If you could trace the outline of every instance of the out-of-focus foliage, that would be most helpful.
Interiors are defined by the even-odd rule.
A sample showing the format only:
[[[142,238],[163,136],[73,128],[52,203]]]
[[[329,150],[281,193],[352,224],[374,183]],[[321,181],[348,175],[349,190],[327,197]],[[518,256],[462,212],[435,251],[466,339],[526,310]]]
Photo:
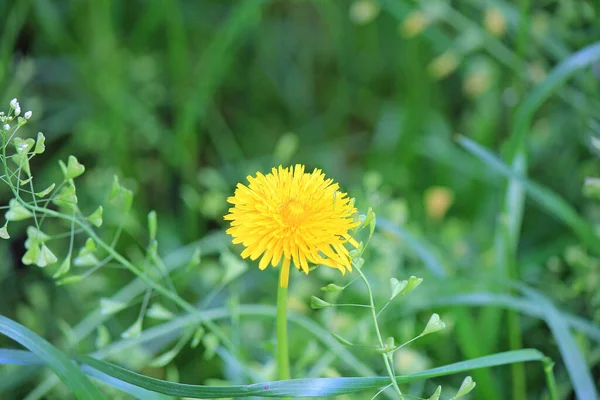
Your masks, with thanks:
[[[509,295],[512,291],[501,279],[515,279],[539,290],[562,309],[600,325],[600,252],[582,241],[554,215],[528,199],[506,208],[507,180],[456,144],[457,133],[485,146],[510,165],[515,151],[512,140],[518,106],[559,64],[575,52],[600,40],[600,8],[591,0],[527,2],[460,0],[240,1],[76,1],[26,0],[0,2],[0,105],[15,97],[34,114],[21,135],[34,138],[40,129],[46,136],[46,153],[31,162],[40,187],[62,175],[57,163],[74,153],[87,171],[78,181],[78,200],[86,216],[108,201],[114,174],[135,194],[131,214],[105,211],[102,229],[107,239],[122,222],[125,229],[116,247],[132,261],[143,265],[148,237],[145,215],[156,209],[159,250],[168,266],[190,263],[170,276],[180,295],[201,308],[227,307],[232,312],[223,324],[240,354],[226,354],[215,337],[185,329],[134,347],[111,358],[150,376],[196,384],[224,381],[235,384],[274,379],[272,320],[236,314],[239,304],[273,304],[277,273],[258,274],[255,263],[241,260],[221,231],[225,227],[226,199],[247,175],[295,163],[321,168],[349,193],[363,213],[371,206],[381,221],[365,256],[364,272],[370,277],[379,302],[388,300],[390,278],[425,277],[417,292],[382,313],[382,330],[401,344],[421,332],[432,312],[440,313],[448,328],[396,353],[396,370],[403,374],[510,349],[534,347],[553,358],[561,397],[570,395],[572,387],[554,337],[541,319],[511,315],[499,303],[450,305],[451,297],[470,291]],[[110,263],[76,285],[56,286],[50,269],[22,265],[27,224],[11,224],[11,241],[0,241],[0,313],[18,321],[53,343],[87,354],[116,340],[138,317],[142,295],[126,303],[127,307],[82,340],[73,340],[73,328],[132,280],[132,275]],[[519,149],[526,155],[526,175],[564,198],[595,230],[600,219],[600,202],[583,194],[585,177],[600,177],[599,151],[589,138],[600,134],[600,62],[580,71],[538,109]],[[374,335],[361,309],[310,310],[309,301],[329,281],[343,285],[353,278],[320,268],[308,277],[291,274],[290,308],[354,342]],[[504,368],[474,372],[476,399],[544,398],[547,390],[542,368]],[[292,373],[295,377],[355,375],[363,373],[336,358],[306,331],[294,324],[290,330]],[[22,398],[48,377],[42,373],[1,366],[0,373],[14,374],[0,397]],[[576,331],[575,337],[592,372],[598,377],[600,357],[599,341]],[[407,393],[428,397],[439,384],[459,389],[463,376],[407,386]],[[143,330],[171,318],[172,304],[163,299],[148,310]],[[358,284],[342,294],[344,302],[361,302],[365,295]],[[352,350],[365,365],[382,374],[375,355]],[[522,220],[510,238],[502,238],[502,220]],[[500,252],[502,240],[515,246],[507,263]],[[58,384],[50,392],[54,399],[69,395]],[[203,238],[203,257],[188,258]],[[12,197],[6,186],[0,186],[3,206]],[[52,250],[63,256],[68,252],[68,240]],[[337,299],[338,293],[326,293],[325,300]]]

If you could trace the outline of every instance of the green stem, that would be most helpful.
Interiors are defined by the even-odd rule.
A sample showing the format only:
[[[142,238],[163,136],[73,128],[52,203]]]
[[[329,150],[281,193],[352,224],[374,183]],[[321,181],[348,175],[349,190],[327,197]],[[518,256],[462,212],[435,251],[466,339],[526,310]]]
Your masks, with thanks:
[[[360,268],[356,268],[366,286],[367,287],[370,305],[370,309],[379,344],[382,349],[385,348],[378,323],[376,311],[371,287],[366,277],[362,272]],[[390,378],[392,384],[396,392],[401,400],[405,399],[397,383],[393,368],[392,366],[393,364],[392,356],[387,353],[382,354],[386,370]]]
[[[545,358],[543,361],[545,376],[546,374],[546,379],[551,400],[558,400],[558,394],[556,382],[555,377],[553,373],[553,369],[554,363],[550,358]]]
[[[277,300],[276,325],[277,349],[277,356],[278,378],[281,380],[285,380],[290,379],[289,354],[287,330],[287,300],[288,288],[278,285]]]

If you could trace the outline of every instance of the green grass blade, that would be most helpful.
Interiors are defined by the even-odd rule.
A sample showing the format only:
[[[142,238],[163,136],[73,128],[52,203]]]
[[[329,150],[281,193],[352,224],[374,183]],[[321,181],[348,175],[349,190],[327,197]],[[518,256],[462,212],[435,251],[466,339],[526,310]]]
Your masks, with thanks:
[[[43,362],[36,355],[31,352],[23,350],[9,349],[0,349],[0,365],[6,365],[10,364],[15,365],[43,365]]]
[[[485,163],[494,170],[500,173],[506,177],[515,179],[522,183],[531,197],[539,204],[551,214],[566,224],[574,231],[578,238],[592,249],[597,249],[600,242],[596,234],[590,225],[575,211],[573,207],[558,195],[546,188],[516,173],[496,156],[486,149],[468,138],[460,135],[457,140],[462,147]]]
[[[42,360],[45,365],[52,369],[75,396],[78,399],[104,399],[103,394],[93,385],[76,365],[64,354],[44,339],[40,337],[30,330],[6,317],[0,315],[0,332],[19,343],[30,350]]]
[[[537,291],[517,282],[515,286],[543,308],[546,317],[545,319],[557,343],[574,389],[578,399],[598,399],[598,393],[590,370],[581,351],[559,312],[551,301]]]
[[[116,378],[105,374],[88,366],[83,365],[82,369],[86,374],[135,397],[151,400],[162,400],[170,398],[158,393],[149,391],[126,382],[121,381]],[[23,350],[7,349],[0,349],[0,365],[7,364],[20,365],[39,366],[44,364],[41,359],[31,352]]]
[[[260,383],[249,385],[223,386],[209,386],[182,384],[169,382],[144,376],[109,363],[86,356],[78,356],[78,360],[104,373],[143,388],[165,394],[175,396],[199,398],[246,397],[252,396],[273,397],[313,397],[332,396],[360,392],[371,389],[376,389],[387,384],[390,379],[385,377],[366,377],[297,379]],[[428,370],[417,374],[397,377],[398,383],[406,383],[469,371],[477,369],[531,361],[541,361],[546,357],[534,348],[495,354]]]
[[[137,399],[152,400],[167,400],[173,397],[148,390],[118,379],[86,365],[82,365],[81,368],[87,375],[132,396]]]

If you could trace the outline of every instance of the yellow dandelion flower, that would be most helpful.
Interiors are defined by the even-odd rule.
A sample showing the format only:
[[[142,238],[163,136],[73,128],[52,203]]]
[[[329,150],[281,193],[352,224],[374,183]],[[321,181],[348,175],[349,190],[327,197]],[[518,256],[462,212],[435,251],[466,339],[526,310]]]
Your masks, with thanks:
[[[296,268],[308,274],[310,264],[320,264],[340,270],[344,275],[347,270],[352,271],[350,254],[344,243],[358,247],[358,243],[350,236],[349,231],[360,224],[352,217],[357,212],[347,194],[339,191],[339,185],[331,179],[327,179],[320,169],[316,169],[311,173],[306,173],[303,164],[293,167],[272,169],[271,173],[264,175],[258,171],[256,177],[248,176],[249,186],[238,183],[234,196],[228,198],[228,202],[234,205],[223,219],[231,221],[231,226],[227,231],[233,238],[232,243],[246,246],[240,256],[254,260],[262,256],[258,266],[262,271],[270,264],[275,268],[283,258],[280,282],[281,287],[287,287],[289,278],[289,269],[292,262]]]

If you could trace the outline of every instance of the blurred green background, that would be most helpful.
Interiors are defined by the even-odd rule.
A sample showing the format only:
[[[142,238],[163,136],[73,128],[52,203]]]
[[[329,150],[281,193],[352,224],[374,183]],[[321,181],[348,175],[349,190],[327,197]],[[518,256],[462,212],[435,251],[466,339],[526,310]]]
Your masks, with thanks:
[[[107,200],[114,173],[135,193],[134,207],[117,248],[133,261],[144,259],[147,212],[157,210],[159,249],[168,264],[185,264],[198,244],[204,252],[200,265],[173,273],[177,291],[193,304],[234,309],[243,303],[275,304],[276,271],[259,272],[254,263],[244,264],[223,233],[227,197],[247,175],[295,163],[321,168],[355,198],[362,213],[372,206],[379,218],[379,228],[368,251],[364,268],[384,303],[390,276],[404,279],[413,274],[426,278],[419,290],[386,311],[382,330],[399,344],[419,333],[432,312],[438,312],[450,328],[416,343],[397,356],[398,373],[406,373],[505,350],[534,347],[554,359],[561,398],[574,398],[559,340],[540,316],[547,305],[527,299],[539,314],[507,310],[522,296],[501,280],[514,278],[538,290],[560,309],[582,317],[589,332],[572,331],[592,376],[600,377],[600,259],[596,239],[580,233],[595,230],[600,217],[598,201],[583,196],[584,178],[600,176],[600,164],[589,138],[600,132],[600,64],[588,61],[564,86],[552,88],[527,127],[518,127],[520,107],[571,54],[600,40],[599,7],[593,0],[502,1],[315,0],[275,1],[117,1],[0,0],[0,98],[3,105],[15,96],[34,116],[23,130],[30,137],[43,130],[48,151],[33,162],[37,182],[52,181],[61,175],[56,161],[75,154],[88,170],[77,185],[81,208],[88,213]],[[0,312],[22,323],[55,344],[87,353],[96,349],[96,331],[81,341],[68,339],[73,328],[98,307],[100,298],[110,297],[133,279],[130,273],[108,266],[76,285],[57,287],[51,277],[53,270],[21,265],[26,224],[13,224],[10,241],[0,242]],[[133,347],[122,362],[148,375],[199,385],[217,379],[239,384],[273,378],[273,320],[237,317],[235,310],[224,324],[252,369],[243,374],[232,356],[205,357],[211,343],[182,351],[166,367],[148,367],[148,360],[170,347],[183,333]],[[375,337],[364,313],[339,309],[314,312],[307,304],[327,282],[348,282],[350,278],[319,270],[307,278],[293,273],[291,281],[292,308],[333,332],[367,342]],[[538,399],[547,396],[542,366],[531,364],[474,372],[477,399]],[[293,377],[353,375],[359,374],[299,327],[291,327]],[[520,171],[564,200],[558,208],[526,195],[514,180],[512,190],[489,158],[479,159],[456,142],[457,134],[469,138],[505,162]],[[7,378],[0,385],[0,398],[68,398],[60,384],[46,392],[37,385],[51,374],[40,370],[0,367]],[[113,342],[136,319],[141,299],[138,295],[129,308],[104,323]],[[438,384],[458,388],[464,375],[409,386],[408,393],[427,398]],[[376,373],[384,374],[378,355],[360,350],[357,356]],[[109,214],[101,231],[108,239],[124,216]],[[345,301],[363,302],[365,293],[358,283],[342,296]],[[246,271],[222,289],[223,275]],[[69,241],[55,245],[56,253],[65,255]],[[3,205],[11,198],[7,186],[0,190]],[[560,214],[567,207],[576,216]],[[143,328],[157,324],[149,318]]]

